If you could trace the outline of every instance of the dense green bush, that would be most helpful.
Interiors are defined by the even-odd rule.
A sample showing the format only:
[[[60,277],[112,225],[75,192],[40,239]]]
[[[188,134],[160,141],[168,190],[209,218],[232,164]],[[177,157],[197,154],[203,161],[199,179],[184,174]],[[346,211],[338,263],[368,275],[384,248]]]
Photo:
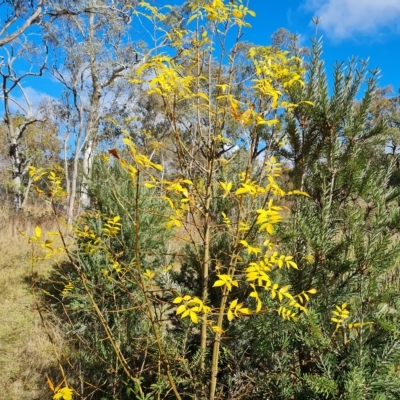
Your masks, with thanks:
[[[139,263],[142,269],[157,273],[161,280],[168,261],[173,262],[167,242],[171,235],[165,228],[165,222],[162,217],[166,207],[161,202],[147,193],[146,187],[141,187],[140,198],[136,193],[136,186],[132,184],[126,171],[117,163],[104,163],[104,157],[99,157],[95,164],[91,192],[95,211],[89,211],[81,216],[74,226],[78,241],[71,247],[71,262],[64,263],[56,269],[51,279],[57,286],[47,303],[56,316],[61,319],[67,337],[71,338],[72,355],[71,360],[71,374],[83,389],[82,395],[95,399],[128,399],[135,390],[140,395],[139,382],[145,386],[154,383],[154,370],[158,362],[156,346],[149,320],[143,311],[144,294],[140,287],[136,256],[136,242],[135,213],[138,206],[140,227],[139,244],[141,250]],[[97,305],[111,336],[126,359],[126,366],[133,376],[142,378],[135,383],[124,372],[111,341],[107,339],[107,333],[98,314],[94,309],[93,304]],[[155,312],[160,320],[165,316],[165,308],[161,299]],[[163,298],[155,287],[153,296]],[[118,235],[110,231],[110,226]]]

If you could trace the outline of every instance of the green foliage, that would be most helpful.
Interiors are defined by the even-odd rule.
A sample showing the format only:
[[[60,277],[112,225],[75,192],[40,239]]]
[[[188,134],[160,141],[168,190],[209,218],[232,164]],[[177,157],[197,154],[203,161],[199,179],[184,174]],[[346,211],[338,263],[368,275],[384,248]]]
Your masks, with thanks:
[[[339,64],[334,73],[333,93],[329,96],[327,81],[320,55],[320,44],[315,44],[311,60],[309,77],[303,90],[290,93],[292,101],[298,101],[306,96],[313,101],[315,107],[300,106],[285,115],[288,146],[281,153],[293,162],[292,178],[311,196],[312,200],[299,200],[293,206],[293,222],[280,231],[289,253],[296,254],[295,260],[300,270],[291,270],[289,275],[292,285],[300,292],[312,286],[319,287],[319,292],[313,299],[307,323],[294,325],[297,342],[290,352],[297,352],[298,365],[295,369],[298,379],[306,384],[294,398],[307,398],[310,389],[314,394],[311,398],[347,399],[372,398],[383,395],[394,400],[398,395],[398,378],[388,374],[388,369],[394,368],[400,352],[397,333],[384,327],[388,321],[390,326],[398,325],[399,261],[400,252],[398,244],[399,211],[398,206],[399,190],[389,186],[394,166],[389,162],[376,166],[375,151],[387,133],[383,120],[370,121],[376,90],[375,77],[365,78],[365,64],[358,69],[353,61],[346,70]],[[362,99],[356,100],[357,93],[364,83],[367,89]],[[385,362],[389,347],[394,358]],[[384,322],[382,326],[379,310],[382,306]],[[307,254],[313,255],[311,265],[306,260]],[[346,306],[335,310],[335,306],[345,302]],[[347,306],[350,313],[342,314]]]
[[[139,261],[136,260],[135,209],[136,187],[127,183],[129,176],[119,163],[110,164],[100,157],[95,164],[91,193],[96,202],[96,211],[84,214],[75,224],[74,229],[77,235],[76,250],[71,252],[72,262],[61,264],[55,271],[52,280],[59,283],[48,291],[47,304],[61,318],[66,335],[74,335],[75,339],[71,362],[73,368],[70,372],[71,376],[81,377],[90,384],[83,394],[92,392],[94,387],[100,393],[108,393],[112,398],[127,399],[132,397],[128,392],[137,393],[137,398],[149,398],[150,394],[142,397],[141,390],[134,387],[131,378],[125,374],[110,340],[106,340],[107,334],[102,323],[106,323],[109,333],[118,344],[119,351],[128,357],[126,361],[130,371],[140,371],[144,362],[157,363],[156,349],[150,323],[142,307],[144,300],[143,293],[138,282],[139,274],[136,267],[138,262],[143,269],[159,274],[161,279],[164,274],[168,239],[171,235],[165,230],[164,223],[160,217],[163,212],[163,204],[152,196],[147,196],[145,187],[140,188],[143,195],[137,205],[147,213],[141,212],[139,221],[141,228],[139,239],[142,251]],[[161,302],[153,304],[158,318],[162,319],[168,308]],[[142,374],[146,378],[139,385],[149,386],[154,382],[153,373],[150,371]],[[95,303],[105,320],[100,320],[98,315],[92,310]],[[153,296],[157,299],[160,295],[154,287]],[[87,284],[82,281],[83,276]]]
[[[309,386],[313,393],[320,395],[321,398],[331,398],[337,396],[338,391],[337,386],[335,381],[324,376],[320,376],[316,375],[316,376],[304,374],[304,379],[305,383]]]

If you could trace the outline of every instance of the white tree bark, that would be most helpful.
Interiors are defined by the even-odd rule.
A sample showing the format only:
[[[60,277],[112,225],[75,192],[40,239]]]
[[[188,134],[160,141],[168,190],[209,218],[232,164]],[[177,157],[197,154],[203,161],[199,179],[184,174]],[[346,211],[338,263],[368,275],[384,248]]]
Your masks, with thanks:
[[[27,76],[41,76],[45,67],[44,63],[37,73],[29,72],[18,76],[12,64],[18,59],[18,55],[14,55],[14,49],[12,46],[10,50],[4,49],[7,57],[0,66],[0,79],[2,80],[1,95],[3,99],[4,113],[3,120],[7,128],[7,138],[9,149],[9,153],[11,168],[11,175],[12,187],[14,194],[14,204],[16,209],[19,210],[26,204],[22,181],[24,176],[28,171],[29,160],[23,153],[21,146],[26,130],[29,126],[40,119],[33,117],[32,107],[27,95],[20,82]],[[16,100],[11,94],[18,89],[22,94],[26,105]],[[11,111],[10,103],[14,103],[19,109],[21,113],[17,119]]]
[[[125,35],[128,29],[129,14],[133,11],[124,1],[106,0],[91,0],[83,2],[78,0],[74,4],[77,10],[71,10],[64,16],[60,15],[49,33],[50,41],[55,50],[56,57],[52,73],[64,86],[65,93],[69,93],[68,114],[62,109],[59,118],[73,143],[71,151],[64,151],[65,164],[69,171],[68,179],[69,193],[68,218],[71,222],[79,210],[90,207],[89,187],[94,160],[99,142],[99,129],[114,102],[119,100],[115,94],[115,84],[134,63],[135,54],[129,41]],[[72,166],[68,161],[72,158]]]
[[[18,16],[20,13],[19,7],[17,2],[16,8],[11,12],[11,16],[5,20],[1,19],[0,40],[0,47],[10,43],[25,32],[31,25],[35,23],[39,20],[43,13],[43,6],[44,0],[39,0],[37,4],[33,9],[31,15],[20,25],[21,22]],[[11,32],[9,31],[14,30]]]

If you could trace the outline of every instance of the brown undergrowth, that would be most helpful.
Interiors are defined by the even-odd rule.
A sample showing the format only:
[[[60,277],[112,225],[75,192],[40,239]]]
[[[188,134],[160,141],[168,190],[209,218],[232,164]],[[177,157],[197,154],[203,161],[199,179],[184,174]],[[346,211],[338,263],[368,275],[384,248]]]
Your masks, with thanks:
[[[37,263],[32,267],[30,245],[20,232],[26,232],[27,236],[31,235],[36,225],[48,230],[57,230],[50,210],[43,207],[31,207],[24,212],[14,213],[10,207],[3,203],[0,212],[0,221],[2,228],[2,234],[0,238],[0,291],[1,295],[0,304],[0,400],[23,400],[48,399],[52,397],[46,383],[46,375],[52,376],[57,368],[53,351],[53,346],[49,339],[50,335],[56,347],[62,347],[62,340],[57,328],[47,323],[47,333],[42,324],[37,308],[38,300],[32,289],[32,285],[35,279],[47,276],[52,269],[51,261]]]

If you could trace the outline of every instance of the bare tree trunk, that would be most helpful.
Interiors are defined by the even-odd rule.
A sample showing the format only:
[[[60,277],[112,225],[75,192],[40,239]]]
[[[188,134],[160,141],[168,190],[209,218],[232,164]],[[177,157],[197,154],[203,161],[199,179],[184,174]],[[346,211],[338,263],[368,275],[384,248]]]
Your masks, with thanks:
[[[23,197],[23,202],[22,200],[21,208],[24,208],[26,206],[28,199],[29,192],[33,181],[30,177],[27,185],[25,189],[25,193]]]
[[[83,151],[83,164],[82,189],[80,201],[80,205],[84,208],[88,208],[90,206],[89,183],[91,178],[94,156],[96,150],[98,139],[97,140],[100,115],[100,110],[101,86],[99,80],[99,74],[96,62],[96,54],[90,51],[90,72],[92,84],[92,90],[90,98],[90,111],[87,130],[87,138]],[[89,44],[94,43],[96,34],[95,21],[95,15],[91,14],[89,18],[89,29],[88,38]],[[96,0],[93,0],[93,5],[96,5]]]
[[[9,155],[11,163],[12,177],[12,188],[14,195],[14,206],[16,210],[20,210],[26,203],[24,200],[24,196],[22,182],[23,177],[27,172],[27,166],[30,161],[21,156],[20,143],[27,127],[37,121],[35,118],[31,117],[27,118],[20,124],[16,127],[13,125],[15,124],[9,108],[9,91],[11,90],[6,88],[7,77],[3,76],[3,90],[5,114],[4,119],[8,129]]]
[[[22,209],[22,188],[20,168],[21,168],[21,161],[19,157],[17,140],[13,137],[9,146],[10,150],[9,154],[11,159],[12,171],[12,189],[14,193],[14,206],[16,210]]]
[[[74,157],[73,169],[70,188],[68,205],[67,216],[68,223],[72,223],[73,220],[75,215],[74,210],[75,212],[75,202],[77,190],[78,169],[79,165],[79,153],[80,152],[76,151]]]
[[[83,172],[82,180],[81,191],[80,203],[81,207],[86,208],[90,207],[89,183],[91,178],[93,164],[94,152],[95,148],[94,143],[95,142],[93,138],[88,138],[86,145],[83,151],[83,162],[82,166]]]
[[[73,95],[66,97],[67,112],[61,106],[58,112],[58,117],[73,138],[75,143],[72,149],[73,165],[68,167],[71,172],[68,176],[68,219],[70,223],[80,210],[90,207],[90,195],[89,191],[94,159],[99,141],[99,129],[103,116],[108,113],[102,107],[101,98],[115,91],[114,83],[133,64],[134,54],[131,46],[126,45],[128,24],[131,7],[127,7],[125,1],[103,0],[86,0],[84,9],[79,7],[72,12],[60,16],[54,25],[57,34],[49,32],[57,54],[57,62],[53,66],[54,76],[63,84],[67,94]],[[64,149],[65,165],[68,166],[68,154]],[[68,2],[60,1],[61,5],[68,9]],[[106,104],[108,109],[113,109],[111,100],[110,105]],[[59,69],[61,64],[65,69]]]

